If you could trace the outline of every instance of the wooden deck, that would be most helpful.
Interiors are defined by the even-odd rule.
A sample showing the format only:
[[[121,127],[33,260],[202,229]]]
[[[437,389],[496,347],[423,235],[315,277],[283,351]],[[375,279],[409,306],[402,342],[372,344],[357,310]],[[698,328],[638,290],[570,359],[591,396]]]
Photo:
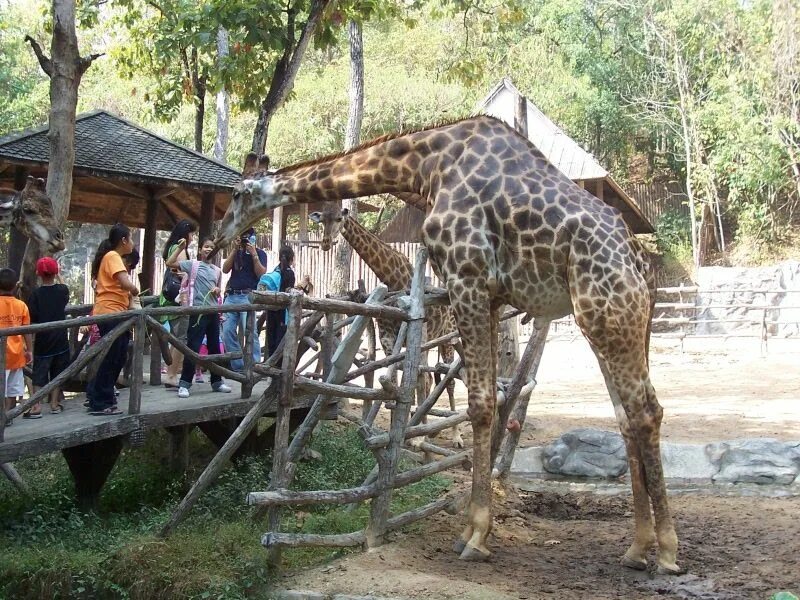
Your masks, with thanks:
[[[51,414],[48,405],[43,406],[41,419],[16,418],[11,426],[5,428],[5,441],[0,444],[0,463],[11,462],[25,457],[38,455],[127,434],[140,428],[146,431],[155,428],[191,424],[244,416],[258,399],[266,388],[266,381],[259,382],[254,388],[250,399],[241,399],[240,384],[234,381],[227,381],[234,391],[230,393],[213,392],[209,383],[194,384],[191,389],[191,396],[186,399],[178,398],[176,390],[145,384],[142,389],[141,412],[136,415],[128,415],[128,389],[121,389],[119,399],[119,408],[125,414],[107,417],[89,415],[83,405],[85,394],[76,394],[66,400],[64,411],[58,414]],[[293,408],[307,407],[313,402],[314,396],[303,395],[295,398]],[[275,408],[271,406],[266,410],[266,415],[275,414]],[[277,405],[277,397],[273,402]]]

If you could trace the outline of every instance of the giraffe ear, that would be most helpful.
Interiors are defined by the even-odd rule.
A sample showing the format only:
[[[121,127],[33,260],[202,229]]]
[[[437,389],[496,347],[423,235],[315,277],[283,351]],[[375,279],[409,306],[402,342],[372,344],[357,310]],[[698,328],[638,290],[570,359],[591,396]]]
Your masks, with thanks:
[[[318,211],[317,211],[310,213],[308,216],[309,220],[315,223],[321,223],[322,219],[322,213]]]
[[[26,182],[25,189],[28,190],[33,189],[31,190],[44,191],[45,189],[46,183],[44,179],[40,178],[35,178],[32,176],[28,176]]]
[[[245,160],[242,172],[242,178],[244,179],[250,177],[258,168],[259,160],[257,154],[253,152],[249,152]]]
[[[270,162],[270,158],[266,155],[261,155],[258,160],[258,171],[266,171],[269,167]]]

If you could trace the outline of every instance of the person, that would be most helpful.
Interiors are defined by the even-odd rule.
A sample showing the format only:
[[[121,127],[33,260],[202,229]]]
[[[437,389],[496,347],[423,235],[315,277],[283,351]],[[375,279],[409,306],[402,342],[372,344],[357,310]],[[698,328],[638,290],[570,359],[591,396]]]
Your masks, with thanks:
[[[92,264],[92,276],[97,282],[95,303],[93,312],[95,316],[118,313],[128,310],[131,297],[138,295],[138,289],[129,276],[121,256],[133,250],[129,227],[117,222],[110,230],[108,238],[100,244]],[[125,331],[115,339],[101,363],[93,379],[89,381],[86,392],[89,403],[90,415],[105,416],[121,414],[116,404],[115,384],[126,362],[128,345],[130,340],[130,331]],[[98,328],[101,338],[107,336],[121,321],[117,320],[98,322]]]
[[[185,219],[178,222],[173,229],[163,249],[162,255],[165,262],[178,247],[179,242],[183,242],[180,247],[181,251],[177,258],[178,262],[190,259],[188,248],[192,240],[192,235],[196,230],[195,223]],[[187,332],[190,318],[186,315],[171,315],[162,318],[162,322],[168,323],[170,331],[175,337],[185,343],[187,339]],[[164,385],[168,388],[177,388],[179,372],[183,361],[183,354],[173,345],[171,350],[172,358],[172,364],[167,367]],[[160,306],[176,306],[182,303],[180,298],[169,299],[165,297],[165,289],[168,278],[177,276],[181,282],[185,276],[176,268],[168,268],[165,273],[164,282],[158,304]]]
[[[284,336],[286,329],[286,309],[267,311],[266,329],[268,354],[270,357],[275,352]],[[280,274],[279,292],[285,292],[289,289],[295,287],[296,280],[294,271],[292,267],[295,258],[293,249],[288,246],[283,246],[279,251],[279,263],[273,271]]]
[[[13,409],[24,394],[25,386],[23,370],[24,366],[32,361],[33,340],[30,334],[11,336],[7,337],[5,370],[6,380],[5,399],[7,411]],[[0,328],[16,327],[30,324],[30,315],[27,305],[14,296],[19,285],[16,271],[9,268],[2,268],[0,272]],[[36,414],[31,411],[27,411],[23,418],[41,418],[41,413]],[[9,420],[6,425],[11,425]]]
[[[58,261],[50,257],[43,257],[36,262],[36,272],[43,284],[34,290],[28,300],[28,306],[31,323],[61,322],[66,319],[65,310],[70,294],[68,287],[62,283],[57,283],[56,279],[59,273]],[[70,360],[70,352],[66,328],[37,333],[34,338],[32,381],[34,392],[45,386],[68,367]],[[59,413],[63,411],[60,389],[56,388],[49,393],[50,413]],[[38,404],[31,409],[31,415],[41,412]]]
[[[259,279],[266,271],[267,257],[264,251],[256,247],[255,229],[249,228],[240,238],[235,249],[225,260],[222,268],[223,272],[231,274],[226,287],[224,305],[230,305],[249,304],[248,294],[255,290]],[[239,327],[247,313],[230,312],[225,314],[225,319],[223,323],[223,342],[227,352],[241,352],[241,347],[238,336]],[[261,354],[261,349],[256,327],[256,318],[250,318],[250,327],[256,338],[253,347],[253,358],[256,363],[260,362]],[[243,359],[233,359],[230,367],[235,371],[242,371],[244,366]]]
[[[219,268],[210,262],[214,247],[212,237],[202,239],[198,253],[199,260],[177,260],[182,252],[183,240],[179,240],[178,246],[166,261],[169,268],[177,268],[188,277],[187,292],[189,296],[188,306],[217,306],[220,292],[222,274]],[[219,335],[219,313],[210,313],[191,317],[187,333],[188,347],[198,353],[205,335],[209,354],[220,354]],[[178,394],[179,398],[188,398],[195,373],[195,364],[187,355],[183,361],[181,377],[179,383]],[[216,392],[230,393],[231,389],[218,374],[212,372],[210,376],[212,390]]]

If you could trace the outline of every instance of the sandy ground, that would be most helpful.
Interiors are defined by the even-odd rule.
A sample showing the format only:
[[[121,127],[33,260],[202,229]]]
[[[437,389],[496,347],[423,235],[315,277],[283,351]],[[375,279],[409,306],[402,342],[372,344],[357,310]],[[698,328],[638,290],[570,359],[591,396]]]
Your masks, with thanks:
[[[463,516],[437,515],[410,531],[392,537],[392,542],[372,552],[353,554],[329,564],[285,576],[280,587],[401,598],[464,599],[615,598],[764,599],[780,589],[800,594],[800,486],[794,485],[794,495],[771,497],[709,492],[670,496],[680,542],[679,562],[688,572],[680,577],[657,576],[651,572],[634,572],[619,566],[618,561],[630,542],[632,527],[630,496],[582,493],[497,491],[494,529],[489,544],[493,554],[487,564],[461,563],[449,548],[463,525]],[[768,354],[762,355],[758,340],[686,342],[682,352],[677,342],[655,339],[651,356],[652,378],[665,412],[663,438],[673,441],[704,442],[746,437],[772,437],[784,440],[800,440],[800,341],[771,341]],[[521,445],[545,444],[566,430],[587,426],[616,429],[615,419],[598,369],[584,340],[567,338],[547,343]],[[459,404],[465,405],[464,389],[458,388]]]

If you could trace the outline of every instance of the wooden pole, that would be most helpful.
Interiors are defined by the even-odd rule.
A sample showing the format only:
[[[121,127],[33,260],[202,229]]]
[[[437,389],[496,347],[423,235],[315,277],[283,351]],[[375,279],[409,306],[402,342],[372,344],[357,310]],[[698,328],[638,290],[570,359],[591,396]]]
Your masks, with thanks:
[[[4,442],[4,432],[8,417],[8,409],[6,405],[6,367],[7,336],[0,335],[0,390],[2,390],[2,406],[0,409],[0,442]]]
[[[203,191],[201,198],[200,221],[198,225],[198,233],[200,240],[207,236],[211,236],[213,227],[215,202],[214,199],[214,192],[208,191]]]
[[[152,295],[155,290],[155,261],[156,247],[157,225],[158,201],[153,191],[147,199],[144,238],[141,261],[141,282],[144,289],[149,289]]]
[[[147,335],[146,316],[142,314],[136,318],[134,333],[134,338],[132,364],[130,375],[129,401],[128,414],[140,414],[141,398],[143,383],[143,359],[145,342]],[[150,351],[156,353],[158,352],[154,346]]]
[[[272,234],[271,251],[278,253],[282,239],[281,234],[282,234],[283,214],[284,212],[283,207],[278,207],[273,210],[272,221]]]
[[[13,485],[17,488],[19,492],[25,496],[30,496],[30,491],[22,478],[12,463],[0,463],[0,471],[2,471]]]
[[[395,481],[399,455],[402,444],[417,381],[423,340],[425,268],[429,254],[423,247],[417,254],[411,288],[411,305],[409,311],[409,322],[406,340],[407,356],[404,367],[402,386],[392,414],[389,436],[389,445],[384,455],[377,454],[379,471],[376,483],[381,492],[371,503],[369,522],[366,531],[366,542],[369,547],[374,547],[382,544],[386,530],[393,488]]]
[[[14,270],[19,278],[20,275],[25,252],[28,242],[28,238],[23,232],[12,225],[9,232],[8,255],[8,266]],[[14,190],[19,191],[24,189],[28,172],[26,168],[17,165],[14,169]]]
[[[277,386],[270,380],[267,388],[261,397],[242,420],[236,429],[227,440],[174,511],[159,533],[161,537],[167,537],[185,517],[200,496],[217,477],[234,453],[256,425],[272,401],[277,391]]]
[[[523,387],[531,378],[530,373],[534,364],[538,364],[549,327],[549,322],[548,326],[543,328],[529,338],[526,348],[522,356],[517,370],[505,394],[505,401],[498,409],[498,417],[495,421],[492,434],[491,449],[491,460],[493,465],[497,455],[506,429],[506,425]]]
[[[256,323],[255,312],[249,311],[243,312],[243,326],[245,341],[243,348],[243,368],[246,379],[242,382],[241,389],[241,398],[244,399],[251,397],[254,380],[254,363],[253,352],[254,344],[259,343],[255,336],[254,328]]]
[[[289,422],[293,397],[294,375],[297,358],[299,332],[302,318],[302,294],[296,290],[291,290],[292,298],[289,308],[289,317],[284,338],[284,346],[282,367],[281,387],[276,415],[273,460],[270,485],[270,490],[285,487],[287,476],[286,468],[288,463]],[[268,511],[268,531],[273,532],[279,532],[280,511],[274,507]],[[280,565],[280,547],[271,548],[268,558],[268,563],[277,569]]]

